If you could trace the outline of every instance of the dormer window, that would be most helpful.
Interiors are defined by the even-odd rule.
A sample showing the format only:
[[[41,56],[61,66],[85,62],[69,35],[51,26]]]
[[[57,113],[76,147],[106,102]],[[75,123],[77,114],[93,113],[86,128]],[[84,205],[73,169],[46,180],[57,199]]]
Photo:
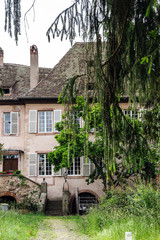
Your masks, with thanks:
[[[2,88],[4,95],[9,94],[10,94],[10,88]]]

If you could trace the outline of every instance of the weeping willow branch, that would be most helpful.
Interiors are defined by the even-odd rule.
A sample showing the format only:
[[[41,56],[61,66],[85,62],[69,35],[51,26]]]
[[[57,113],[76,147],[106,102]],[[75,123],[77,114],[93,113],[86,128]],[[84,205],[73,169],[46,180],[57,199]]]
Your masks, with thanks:
[[[63,101],[63,103],[68,103],[73,104],[75,102],[76,94],[76,89],[74,89],[75,84],[77,79],[81,78],[81,77],[86,75],[84,74],[80,74],[82,75],[77,75],[69,79],[67,79],[67,82],[65,86],[62,90],[59,96],[59,101]]]
[[[145,137],[140,133],[139,132],[137,137],[137,133],[130,122],[126,119],[126,117],[123,112],[121,108],[120,109],[119,104],[117,104],[117,108],[125,121],[126,121],[127,125],[129,126],[132,131],[134,137],[135,136],[137,139],[139,135],[140,138],[142,138],[146,145],[148,150],[149,150],[151,154],[152,152],[152,151]]]
[[[108,61],[106,61],[102,64],[102,68],[109,63],[112,58],[115,57],[115,56],[121,47],[123,41],[125,28],[126,25],[129,12],[129,7],[127,13],[126,11],[126,16],[124,22],[121,38],[120,42],[116,49],[107,60]]]
[[[31,6],[27,11],[24,16],[24,22],[25,32],[27,40],[28,43],[28,37],[27,30],[27,26],[29,28],[28,20],[27,19],[27,15],[31,10],[32,8],[33,10],[33,14],[34,12],[33,19],[34,22],[35,18],[35,12],[34,8],[36,0],[33,0],[33,2]]]
[[[21,17],[21,0],[5,0],[5,31],[7,31],[7,29],[10,36],[11,38],[12,36],[12,20],[13,22],[14,31],[14,35],[16,43],[17,44],[18,42],[18,35],[22,34],[21,33],[21,27],[20,29],[21,23],[20,25]]]
[[[159,43],[160,35],[156,28],[159,21],[160,7],[159,1],[154,0],[154,6],[150,0],[122,0],[120,7],[117,0],[110,1],[110,0],[81,0],[75,1],[73,5],[62,12],[58,16],[47,32],[49,42],[51,33],[53,37],[57,36],[69,38],[71,42],[75,39],[77,32],[81,35],[84,40],[88,40],[92,42],[92,46],[86,43],[87,48],[86,61],[86,76],[83,80],[77,76],[73,77],[66,87],[66,96],[64,91],[63,96],[66,103],[75,104],[73,100],[78,92],[76,85],[78,81],[84,82],[84,94],[86,103],[85,108],[86,113],[90,97],[86,86],[89,81],[94,82],[96,87],[93,91],[96,96],[93,102],[97,101],[100,105],[104,143],[104,155],[107,164],[106,168],[108,172],[114,170],[116,154],[124,149],[124,160],[130,162],[132,157],[132,161],[139,157],[140,161],[149,157],[148,151],[152,155],[152,150],[147,141],[141,132],[136,132],[136,125],[133,126],[126,118],[120,108],[120,98],[126,94],[126,91],[129,100],[128,105],[131,103],[135,106],[140,103],[145,104],[149,102],[157,105],[158,93],[155,89],[160,89],[160,84],[157,80],[159,77],[159,68],[160,60]],[[148,70],[148,64],[145,60],[141,65],[140,62],[144,56],[150,56],[149,71]],[[92,61],[92,65],[88,64]],[[124,147],[119,146],[124,144]]]
[[[60,13],[55,20],[51,25],[47,31],[46,35],[48,36],[48,40],[50,43],[50,31],[52,34],[53,38],[55,37],[55,33],[57,33],[57,36],[62,35],[61,38],[62,40],[63,38],[63,34],[67,34],[66,23],[67,15],[72,14],[72,16],[70,20],[68,22],[68,32],[70,29],[72,33],[72,25],[74,24],[73,21],[77,21],[74,19],[76,19],[73,14],[73,10],[75,6],[75,13],[78,18],[79,15],[76,4],[79,3],[79,0],[75,0],[77,1],[72,5]],[[57,27],[60,20],[62,21],[62,31],[58,30],[58,27]],[[70,40],[74,37],[72,36],[71,35]],[[64,15],[64,20],[62,16]]]

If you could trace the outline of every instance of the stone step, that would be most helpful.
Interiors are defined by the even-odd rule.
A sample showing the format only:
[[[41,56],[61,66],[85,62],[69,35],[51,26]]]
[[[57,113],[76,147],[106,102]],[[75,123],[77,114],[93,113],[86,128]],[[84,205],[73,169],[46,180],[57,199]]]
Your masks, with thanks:
[[[61,200],[57,201],[59,200],[55,201],[49,201],[48,199],[47,204],[45,209],[45,213],[46,215],[55,216],[62,216],[62,202]]]
[[[50,216],[62,216],[62,211],[45,211],[45,215]]]

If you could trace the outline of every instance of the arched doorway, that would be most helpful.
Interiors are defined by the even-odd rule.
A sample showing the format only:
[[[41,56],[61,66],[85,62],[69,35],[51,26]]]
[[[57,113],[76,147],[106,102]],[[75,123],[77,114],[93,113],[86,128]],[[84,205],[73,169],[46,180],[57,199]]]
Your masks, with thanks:
[[[79,206],[79,214],[83,214],[88,210],[89,210],[90,207],[95,206],[98,202],[98,197],[93,194],[89,192],[81,192],[78,194]],[[72,214],[76,214],[76,200],[75,195],[73,199],[72,198],[71,207],[71,212]]]

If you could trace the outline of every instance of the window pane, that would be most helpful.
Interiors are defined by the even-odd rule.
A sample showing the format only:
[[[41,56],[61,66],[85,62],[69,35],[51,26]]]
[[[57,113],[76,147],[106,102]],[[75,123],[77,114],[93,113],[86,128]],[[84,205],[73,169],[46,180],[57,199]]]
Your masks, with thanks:
[[[47,111],[46,114],[46,132],[52,132],[52,112],[51,111]]]
[[[40,154],[39,157],[39,175],[45,175],[45,155],[44,154]]]
[[[41,132],[45,132],[45,112],[38,112],[38,131]]]
[[[68,175],[74,175],[73,168],[73,162],[69,170],[68,171]]]
[[[49,163],[46,159],[46,175],[51,175],[52,173],[52,167],[51,163]]]
[[[52,166],[47,160],[47,155],[45,154],[40,154],[38,155],[39,167],[39,175],[52,175]]]
[[[52,111],[41,111],[43,112],[38,112],[38,131],[42,133],[48,132],[52,132]]]
[[[132,111],[132,118],[130,119],[138,119],[138,111]]]
[[[79,128],[81,127],[80,122],[80,117],[78,116],[78,112],[76,111],[74,112],[69,112],[69,116],[70,115],[73,122],[73,123],[78,125],[78,129]]]
[[[75,122],[78,126],[79,129],[80,127],[80,117],[78,116],[78,112],[75,112],[74,114],[74,118]]]
[[[80,167],[80,159],[81,158],[77,157],[73,160],[73,162],[69,170],[68,171],[68,175],[80,175],[81,174]]]
[[[80,159],[81,158],[77,157],[75,159],[75,175],[80,175]]]
[[[124,110],[124,115],[126,115],[130,117],[132,119],[130,120],[138,119],[139,118],[138,113],[138,112],[136,109],[135,111],[131,110]]]

